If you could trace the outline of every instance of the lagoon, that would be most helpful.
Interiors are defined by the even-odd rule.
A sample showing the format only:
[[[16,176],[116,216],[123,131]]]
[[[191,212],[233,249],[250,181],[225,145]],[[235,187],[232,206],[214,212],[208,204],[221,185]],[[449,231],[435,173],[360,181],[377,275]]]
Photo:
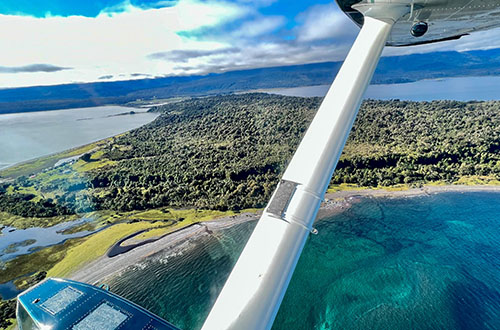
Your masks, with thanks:
[[[36,112],[6,114],[0,115],[0,169],[5,168],[14,164],[35,158],[55,153],[110,137],[141,126],[155,119],[159,115],[154,113],[148,113],[146,109],[141,109],[119,106],[102,106],[98,107]],[[136,114],[129,114],[132,110]]]
[[[0,263],[5,262],[17,256],[31,253],[45,247],[62,243],[68,239],[87,236],[97,231],[97,230],[90,231],[84,230],[72,233],[66,232],[73,228],[94,220],[93,218],[87,218],[83,217],[76,220],[58,224],[50,227],[35,227],[24,229],[18,229],[6,226],[2,228],[0,235]]]

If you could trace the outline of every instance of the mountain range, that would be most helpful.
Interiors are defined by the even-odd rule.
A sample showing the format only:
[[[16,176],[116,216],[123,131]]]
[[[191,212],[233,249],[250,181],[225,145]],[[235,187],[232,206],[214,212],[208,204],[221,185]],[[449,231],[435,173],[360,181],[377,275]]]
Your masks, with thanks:
[[[339,70],[342,62],[325,62],[309,64],[244,70],[200,76],[181,76],[109,82],[99,82],[0,89],[0,113],[10,113],[94,106],[110,104],[124,104],[132,101],[185,96],[200,96],[231,93],[258,89],[294,87],[330,84]],[[406,83],[425,79],[464,76],[500,75],[500,49],[460,52],[440,52],[388,57],[382,57],[372,80],[372,84]]]

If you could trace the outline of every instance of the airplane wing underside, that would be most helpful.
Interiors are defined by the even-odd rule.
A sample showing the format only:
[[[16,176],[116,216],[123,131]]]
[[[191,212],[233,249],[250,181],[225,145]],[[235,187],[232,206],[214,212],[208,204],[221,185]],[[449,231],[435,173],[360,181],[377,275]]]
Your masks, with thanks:
[[[457,39],[472,32],[480,31],[498,27],[500,27],[500,2],[488,0],[444,0],[440,1],[422,0],[396,1],[400,3],[408,3],[412,8],[412,10],[395,23],[386,43],[389,46],[409,46],[436,42],[446,40]],[[355,8],[368,4],[376,3],[376,0],[336,0],[339,6],[358,26],[362,26],[364,22],[364,16]],[[416,22],[426,22],[428,25],[428,31],[422,37],[414,37],[409,32]]]

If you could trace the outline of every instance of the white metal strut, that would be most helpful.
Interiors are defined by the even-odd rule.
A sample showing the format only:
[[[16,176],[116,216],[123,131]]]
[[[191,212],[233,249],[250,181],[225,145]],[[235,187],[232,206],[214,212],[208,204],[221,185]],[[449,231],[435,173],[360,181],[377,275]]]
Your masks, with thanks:
[[[410,11],[408,6],[397,6],[388,11],[383,8],[368,7],[358,9],[365,14],[364,24],[350,52],[283,176],[282,180],[265,210],[201,330],[223,330],[270,329],[278,310],[319,208],[356,116],[363,95],[371,79],[393,24],[400,17]]]

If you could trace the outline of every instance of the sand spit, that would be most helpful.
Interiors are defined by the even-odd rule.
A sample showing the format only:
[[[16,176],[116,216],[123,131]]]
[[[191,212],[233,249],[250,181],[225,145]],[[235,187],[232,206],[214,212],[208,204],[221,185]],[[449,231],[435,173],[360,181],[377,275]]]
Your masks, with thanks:
[[[154,242],[142,245],[124,253],[111,258],[105,255],[84,266],[70,276],[71,279],[92,284],[94,284],[105,278],[117,273],[129,266],[135,264],[148,257],[158,252],[168,250],[174,250],[184,243],[201,236],[210,234],[212,230],[219,230],[233,226],[244,222],[258,219],[258,214],[250,213],[245,213],[240,215],[221,218],[214,220],[192,225],[172,233]]]

